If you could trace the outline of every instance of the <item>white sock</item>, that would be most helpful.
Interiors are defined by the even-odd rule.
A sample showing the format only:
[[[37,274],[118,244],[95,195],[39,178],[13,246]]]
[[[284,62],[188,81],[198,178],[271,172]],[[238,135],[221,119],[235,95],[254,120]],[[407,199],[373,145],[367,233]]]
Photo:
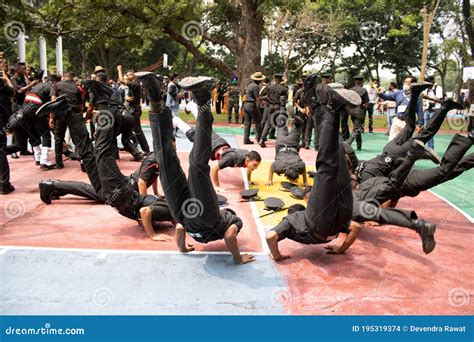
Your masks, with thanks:
[[[185,133],[190,129],[191,129],[191,126],[190,126],[186,123],[179,117],[173,117],[173,128],[179,127],[177,128],[180,128],[178,129]]]
[[[39,162],[41,158],[41,148],[38,144],[38,146],[33,146],[34,158],[35,161]]]
[[[41,155],[40,164],[43,165],[51,165],[48,160],[48,155],[49,147],[41,147]]]

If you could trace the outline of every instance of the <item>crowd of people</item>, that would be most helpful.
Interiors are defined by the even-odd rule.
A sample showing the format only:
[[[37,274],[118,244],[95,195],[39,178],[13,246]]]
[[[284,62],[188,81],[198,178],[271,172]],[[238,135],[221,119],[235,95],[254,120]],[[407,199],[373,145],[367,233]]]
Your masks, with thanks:
[[[228,191],[219,183],[219,172],[228,167],[246,168],[249,187],[253,185],[252,174],[260,165],[262,159],[258,151],[232,148],[228,142],[213,131],[212,104],[220,113],[224,95],[228,97],[228,122],[240,123],[242,118],[239,106],[243,102],[244,145],[258,144],[265,149],[269,139],[276,138],[274,160],[269,168],[267,186],[273,186],[273,174],[284,175],[292,185],[291,190],[294,197],[305,200],[308,205],[294,204],[288,208],[288,215],[267,234],[267,242],[273,258],[277,261],[290,257],[280,252],[278,243],[286,238],[306,244],[326,244],[345,233],[343,245],[326,245],[330,253],[344,253],[356,240],[361,227],[388,223],[413,230],[420,235],[424,253],[430,253],[435,247],[435,224],[419,218],[413,210],[395,208],[403,196],[417,196],[420,192],[459,176],[474,166],[474,153],[466,155],[474,140],[472,129],[465,135],[455,134],[442,159],[432,148],[433,140],[449,111],[463,108],[462,104],[447,99],[431,77],[421,83],[412,75],[405,78],[402,90],[397,90],[395,84],[385,93],[373,79],[368,87],[364,87],[362,74],[354,77],[354,86],[348,90],[341,84],[332,82],[331,74],[311,74],[296,81],[291,104],[283,74],[274,74],[272,83],[262,72],[253,72],[242,95],[237,77],[232,79],[229,86],[208,77],[186,77],[180,80],[178,74],[159,76],[151,72],[122,71],[122,66],[117,67],[118,80],[110,80],[105,69],[98,65],[88,79],[79,79],[70,70],[59,76],[54,71],[45,75],[19,63],[12,69],[3,70],[0,85],[0,173],[0,193],[6,195],[16,190],[11,183],[8,159],[29,156],[43,171],[64,167],[64,157],[78,160],[90,183],[61,180],[42,180],[39,185],[39,196],[46,205],[70,193],[112,206],[122,215],[139,223],[153,240],[166,241],[171,237],[157,232],[156,223],[166,221],[175,224],[177,247],[183,253],[195,248],[186,242],[186,234],[201,244],[223,239],[237,264],[243,264],[254,260],[254,256],[240,253],[237,236],[244,223],[230,206],[221,210],[218,195]],[[361,151],[366,113],[369,119],[367,133],[373,132],[373,109],[384,101],[390,111],[391,123],[388,142],[377,157],[361,162],[351,144]],[[176,141],[178,129],[194,144],[189,156],[189,169],[186,176],[177,157]],[[123,175],[117,163],[119,157],[118,136],[124,148],[139,165],[131,176]],[[308,173],[300,152],[301,148],[310,149],[312,136],[314,141],[316,172]],[[149,108],[149,119],[153,139],[150,147],[141,126],[142,104],[145,100]],[[179,117],[181,100],[187,103],[186,109],[195,115],[197,124],[193,128]],[[427,171],[412,168],[418,159],[428,159],[437,165]],[[48,151],[52,146],[52,134],[54,138],[55,163],[49,160]],[[199,210],[197,214],[188,208],[197,203]],[[12,143],[7,145],[7,132],[12,132]],[[252,126],[255,126],[255,142],[250,139]],[[307,176],[314,177],[313,185],[309,187]],[[211,169],[209,160],[218,161]],[[158,193],[158,180],[164,195]],[[353,123],[351,132],[348,123],[349,117]],[[68,141],[67,130],[74,147]],[[147,194],[152,187],[154,195]]]

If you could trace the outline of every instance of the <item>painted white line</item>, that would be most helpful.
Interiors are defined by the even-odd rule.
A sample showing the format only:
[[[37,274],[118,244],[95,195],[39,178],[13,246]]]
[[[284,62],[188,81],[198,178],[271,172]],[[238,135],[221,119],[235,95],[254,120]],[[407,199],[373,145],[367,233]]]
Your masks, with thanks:
[[[255,203],[251,201],[250,201],[251,211],[252,209],[252,214],[256,223],[257,229],[258,234],[259,234],[261,245],[262,245],[263,253],[268,255],[270,252],[269,248],[266,241],[266,232],[262,221],[259,217],[258,209],[257,208]],[[246,170],[243,168],[241,168],[242,177],[244,181],[245,189],[248,189],[249,187]]]
[[[4,255],[5,253],[9,251],[9,248],[1,248],[0,251],[0,255]]]
[[[453,203],[441,196],[430,190],[428,190],[429,192],[438,198],[442,200],[451,206],[458,211],[468,220],[472,223],[474,223],[474,218],[469,215],[469,214],[465,212]]]
[[[105,258],[108,254],[144,254],[167,255],[184,255],[188,254],[195,255],[231,255],[230,252],[224,251],[195,251],[188,253],[182,253],[178,251],[140,250],[111,249],[100,249],[78,248],[45,247],[23,246],[0,246],[2,248],[8,250],[31,250],[48,251],[71,252],[81,252],[99,254],[99,259],[103,253]],[[256,255],[267,255],[266,253],[260,252],[250,252],[243,252]]]

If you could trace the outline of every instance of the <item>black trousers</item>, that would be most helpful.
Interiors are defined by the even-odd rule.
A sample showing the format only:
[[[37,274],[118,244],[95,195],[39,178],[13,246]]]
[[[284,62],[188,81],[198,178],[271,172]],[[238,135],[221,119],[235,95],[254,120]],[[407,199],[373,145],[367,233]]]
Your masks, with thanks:
[[[69,128],[72,140],[75,146],[75,153],[78,155],[84,166],[88,175],[90,182],[98,194],[102,194],[102,188],[96,163],[93,145],[83,119],[82,113],[75,110],[63,116],[64,120]]]
[[[134,119],[134,127],[133,131],[140,145],[143,152],[148,153],[150,152],[149,146],[142,128],[140,119],[142,113],[140,104],[135,106],[130,106],[130,111]]]
[[[340,120],[339,113],[326,106],[320,106],[316,114],[316,123],[320,144],[316,162],[317,173],[314,180],[313,190],[311,192],[305,212],[305,218],[310,229],[314,229],[316,232],[325,236],[331,236],[336,234],[342,230],[350,222],[352,215],[353,200],[350,175],[344,153],[344,150],[339,135],[339,124]]]
[[[152,130],[155,155],[160,166],[160,181],[171,212],[175,220],[186,227],[190,227],[196,230],[208,230],[213,228],[221,217],[216,193],[210,178],[210,171],[209,162],[211,155],[212,133],[212,123],[213,119],[209,107],[204,110],[200,106],[200,113],[197,118],[196,134],[192,149],[189,156],[189,171],[187,180],[183,171],[175,149],[172,142],[173,137],[172,115],[168,108],[163,108],[157,112],[150,112],[150,123]]]
[[[96,130],[96,152],[95,159],[100,183],[102,189],[101,196],[107,204],[112,206],[118,209],[119,213],[128,218],[135,220],[138,218],[141,200],[141,196],[134,190],[129,178],[122,174],[116,162],[116,130],[117,126],[110,124],[111,119],[103,117],[112,115],[117,120],[121,120],[121,114],[116,106],[110,106],[103,104],[98,104],[99,115]]]
[[[2,111],[0,114],[0,173],[0,189],[10,186],[10,170],[8,161],[7,156],[7,126],[6,128],[7,123],[7,119],[6,114]]]
[[[352,220],[358,222],[373,221],[382,224],[389,224],[413,229],[413,221],[418,218],[415,211],[392,208],[383,208],[378,205],[369,201],[364,201],[359,198],[355,192],[354,194],[354,202]]]
[[[32,103],[27,103],[22,106],[14,113],[10,119],[10,123],[14,122],[12,129],[13,133],[12,146],[10,146],[9,151],[10,153],[19,152],[26,152],[28,145],[28,139],[32,146],[37,146],[41,145],[41,136],[34,122],[34,114],[39,105]],[[21,115],[21,119],[17,117]]]
[[[135,120],[132,114],[125,110],[122,112],[121,129],[121,141],[125,151],[129,152],[133,157],[139,157],[140,153],[136,147],[132,142],[133,141],[134,133]]]
[[[266,112],[262,121],[263,126],[264,125],[261,138],[262,141],[266,141],[268,140],[268,136],[272,128],[274,128],[272,125],[272,120],[274,125],[275,123],[275,119],[274,115],[278,115],[277,112],[279,112],[281,108],[279,104],[273,104],[269,103],[267,107],[265,108]]]
[[[57,164],[62,162],[62,158],[64,145],[64,140],[67,128],[68,125],[66,120],[61,117],[59,117],[55,119],[54,136],[55,134],[55,161]]]
[[[347,141],[348,144],[352,144],[352,143],[355,139],[357,147],[359,151],[362,147],[362,135],[365,116],[364,110],[360,109],[362,108],[358,108],[353,110],[355,111],[350,113],[350,117],[353,124],[353,130],[350,136]]]
[[[401,189],[403,194],[407,196],[415,197],[421,192],[454,178],[451,174],[458,166],[464,155],[472,145],[472,141],[468,138],[458,134],[456,134],[453,138],[444,155],[441,164],[435,168],[424,170],[412,170],[408,175]],[[465,163],[469,161],[469,159],[465,159]],[[460,174],[458,169],[456,175]]]
[[[261,120],[260,113],[255,102],[246,102],[244,109],[245,116],[244,125],[244,136],[243,140],[245,142],[250,140],[250,133],[252,122],[255,123],[256,129],[256,141],[260,141],[262,133]]]
[[[375,103],[368,103],[367,106],[368,121],[369,127],[369,132],[373,132],[373,118]]]
[[[58,196],[63,196],[69,194],[89,199],[102,203],[106,201],[95,191],[93,186],[89,184],[84,182],[72,181],[54,181],[52,186],[54,191],[60,195]]]
[[[348,112],[344,111],[342,111],[341,114],[341,134],[342,138],[344,141],[348,140],[350,136],[349,125],[349,116]]]

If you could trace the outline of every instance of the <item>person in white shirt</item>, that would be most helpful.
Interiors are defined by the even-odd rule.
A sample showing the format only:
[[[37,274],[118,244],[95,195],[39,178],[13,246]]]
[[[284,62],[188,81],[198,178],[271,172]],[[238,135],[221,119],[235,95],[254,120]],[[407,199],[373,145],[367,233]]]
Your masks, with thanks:
[[[434,116],[435,112],[441,110],[441,104],[444,98],[443,91],[442,87],[436,84],[433,75],[426,78],[427,82],[433,83],[433,86],[426,90],[425,94],[423,95],[423,99],[425,99],[424,114],[424,125],[425,127],[430,119]],[[434,138],[427,142],[427,146],[433,149],[434,147]]]
[[[369,134],[372,135],[373,133],[373,120],[374,108],[376,104],[378,101],[378,87],[377,80],[373,79],[372,79],[370,84],[366,88],[368,92],[369,100],[368,104],[367,105],[367,110],[369,122]]]

